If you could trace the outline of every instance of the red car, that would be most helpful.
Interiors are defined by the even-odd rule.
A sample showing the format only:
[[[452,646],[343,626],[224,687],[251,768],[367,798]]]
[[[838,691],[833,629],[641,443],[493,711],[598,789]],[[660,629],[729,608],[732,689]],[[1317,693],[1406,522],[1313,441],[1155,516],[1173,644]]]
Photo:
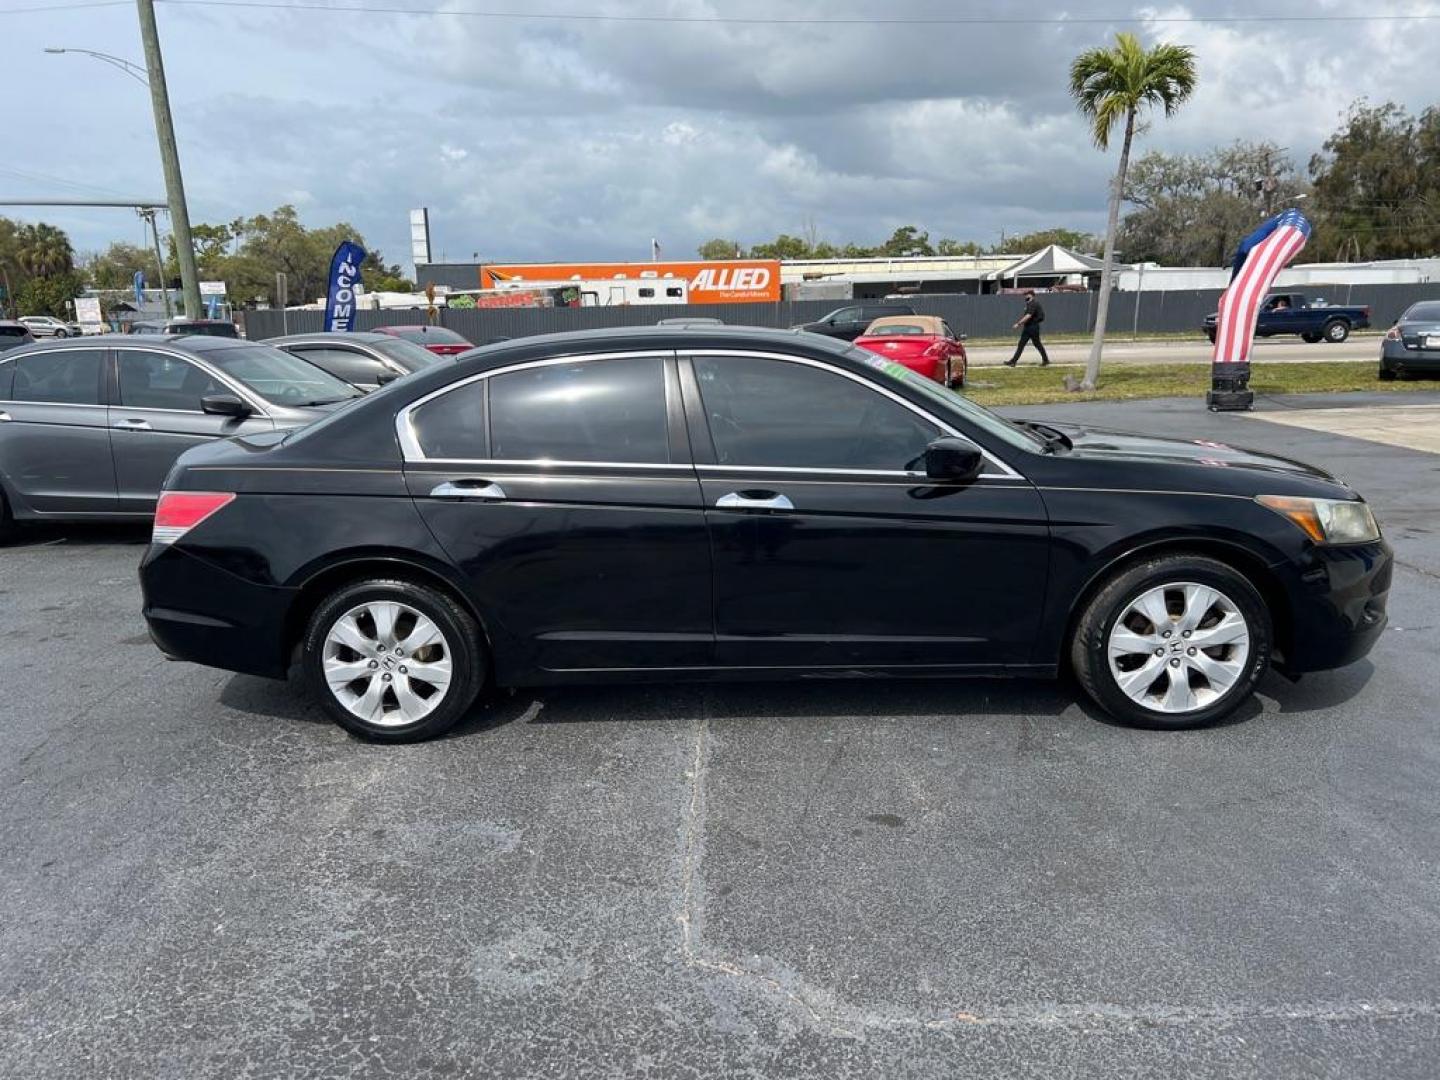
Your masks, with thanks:
[[[940,317],[920,315],[886,316],[875,320],[854,343],[859,346],[949,387],[961,387],[965,383],[967,360],[965,349],[960,339]]]
[[[374,327],[373,332],[398,337],[422,346],[433,353],[444,356],[456,355],[474,348],[473,344],[454,331],[441,327],[426,325],[391,325]]]

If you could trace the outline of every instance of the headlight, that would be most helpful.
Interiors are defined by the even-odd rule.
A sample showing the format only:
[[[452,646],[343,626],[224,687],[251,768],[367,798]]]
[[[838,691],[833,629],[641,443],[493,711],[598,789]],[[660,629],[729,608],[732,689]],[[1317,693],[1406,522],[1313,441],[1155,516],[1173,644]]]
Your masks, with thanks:
[[[1284,516],[1310,536],[1317,543],[1347,544],[1369,542],[1379,538],[1379,527],[1368,505],[1360,500],[1333,500],[1298,497],[1261,495],[1255,498],[1258,503]]]

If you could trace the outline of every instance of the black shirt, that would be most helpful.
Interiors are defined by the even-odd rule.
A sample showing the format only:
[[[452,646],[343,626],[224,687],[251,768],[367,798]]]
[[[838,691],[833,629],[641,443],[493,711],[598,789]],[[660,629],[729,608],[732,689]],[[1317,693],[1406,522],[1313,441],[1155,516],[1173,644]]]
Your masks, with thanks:
[[[1038,327],[1038,324],[1044,321],[1044,313],[1042,307],[1034,297],[1030,297],[1026,301],[1024,314],[1029,317],[1024,325],[1028,327]]]

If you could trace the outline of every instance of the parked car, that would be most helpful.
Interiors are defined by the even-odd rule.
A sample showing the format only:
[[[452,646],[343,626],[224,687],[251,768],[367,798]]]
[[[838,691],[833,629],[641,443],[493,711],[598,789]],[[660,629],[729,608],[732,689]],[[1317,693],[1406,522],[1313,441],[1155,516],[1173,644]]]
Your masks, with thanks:
[[[17,321],[0,320],[0,352],[15,348],[21,345],[33,343],[35,339],[26,325]]]
[[[360,392],[293,355],[266,346],[218,338],[179,336],[132,339],[117,336],[36,343],[0,354],[0,536],[19,520],[149,519],[166,474],[182,451],[230,435],[257,435],[307,424],[340,402],[360,396]]]
[[[1368,328],[1372,308],[1365,306],[1333,306],[1320,298],[1311,301],[1301,293],[1276,293],[1267,296],[1257,315],[1256,336],[1298,335],[1308,343],[1322,342],[1339,343],[1345,341],[1353,330]],[[1213,313],[1205,318],[1204,333],[1212,343],[1216,340],[1218,315]]]
[[[377,326],[374,332],[400,338],[420,345],[432,352],[442,356],[451,356],[460,354],[474,348],[473,344],[455,331],[443,327],[424,325]]]
[[[79,326],[50,316],[21,316],[18,321],[26,327],[34,338],[54,337],[63,338],[70,336],[79,336],[82,332]]]
[[[268,339],[265,343],[296,355],[366,392],[412,373],[443,362],[442,357],[415,343],[394,336],[368,332],[323,332],[293,335]]]
[[[229,338],[240,338],[238,327],[232,322],[221,320],[175,318],[163,322],[143,321],[132,323],[129,331],[134,334],[150,334],[206,336]]]
[[[1440,301],[1423,301],[1411,305],[1383,338],[1379,372],[1380,380],[1392,380],[1401,375],[1440,372]]]
[[[1226,446],[1004,419],[873,353],[815,335],[731,328],[633,328],[534,337],[475,351],[456,364],[431,367],[283,439],[266,433],[191,449],[169,475],[140,573],[151,636],[170,656],[280,679],[297,657],[318,703],[351,733],[385,742],[427,737],[456,724],[483,688],[582,682],[892,674],[1053,676],[1070,666],[1100,706],[1128,723],[1171,729],[1220,720],[1244,701],[1273,660],[1290,673],[1337,667],[1365,655],[1383,631],[1393,557],[1363,499],[1338,479],[1308,465]]]
[[[841,307],[813,322],[802,324],[793,328],[820,335],[851,341],[861,336],[874,320],[888,316],[915,314],[912,306],[906,303],[888,302],[863,302]]]
[[[875,320],[854,344],[915,371],[945,386],[953,388],[964,386],[968,360],[961,338],[938,316],[889,316]]]

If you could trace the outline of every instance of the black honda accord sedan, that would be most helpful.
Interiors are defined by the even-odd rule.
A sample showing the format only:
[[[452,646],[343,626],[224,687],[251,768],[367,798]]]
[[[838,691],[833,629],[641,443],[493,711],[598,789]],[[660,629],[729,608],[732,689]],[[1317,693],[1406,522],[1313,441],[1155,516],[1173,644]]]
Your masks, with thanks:
[[[338,723],[360,736],[392,742],[433,736],[454,725],[486,687],[608,681],[909,675],[1055,676],[1068,664],[1101,707],[1132,725],[1174,729],[1216,721],[1244,701],[1271,662],[1293,673],[1343,666],[1365,655],[1382,632],[1393,558],[1365,501],[1338,479],[1304,464],[1226,446],[1002,419],[923,377],[843,342],[791,332],[689,326],[565,334],[495,344],[392,384],[299,431],[241,437],[187,451],[167,478],[141,574],[151,636],[172,657],[278,678],[298,662],[313,693]]]

